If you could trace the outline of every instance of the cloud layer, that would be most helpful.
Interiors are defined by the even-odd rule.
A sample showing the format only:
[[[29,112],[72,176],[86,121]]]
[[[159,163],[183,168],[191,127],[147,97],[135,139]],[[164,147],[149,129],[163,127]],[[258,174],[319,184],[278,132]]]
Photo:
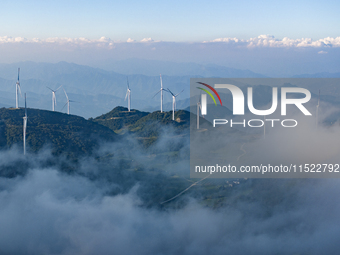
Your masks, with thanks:
[[[220,38],[209,41],[205,41],[205,43],[212,42],[221,42],[240,45],[250,47],[340,47],[340,37],[333,38],[329,37],[321,39],[315,40],[310,38],[292,39],[285,37],[282,39],[278,39],[273,36],[267,35],[260,35],[260,36],[248,39],[249,40],[242,40],[235,38]]]
[[[220,65],[240,69],[247,69],[270,77],[287,77],[309,73],[332,72],[339,72],[340,68],[338,59],[340,52],[340,37],[319,39],[315,40],[310,38],[294,39],[285,38],[281,39],[266,35],[263,35],[246,40],[235,38],[219,38],[214,40],[202,42],[180,42],[158,41],[148,37],[138,41],[133,38],[129,38],[125,41],[115,41],[104,36],[98,39],[76,38],[62,38],[56,37],[44,39],[29,39],[21,37],[14,38],[6,36],[0,37],[0,54],[2,63],[13,63],[22,61],[49,62],[65,61],[104,69],[118,72],[114,67],[117,61],[129,59],[138,59],[164,61]],[[123,73],[127,74],[136,69],[132,63]],[[142,70],[136,70],[134,74],[143,73]],[[149,64],[142,67],[149,68]],[[155,73],[160,73],[159,69]],[[193,74],[189,71],[188,75]]]
[[[213,209],[206,204],[210,199],[195,199],[197,192],[188,192],[165,208],[156,206],[165,198],[159,197],[172,188],[173,184],[167,177],[162,183],[156,171],[165,172],[176,169],[178,176],[187,171],[188,167],[184,161],[168,162],[159,154],[155,157],[138,147],[136,141],[132,137],[119,143],[105,144],[96,155],[103,156],[113,152],[118,158],[107,159],[106,164],[91,157],[81,159],[74,173],[68,174],[61,171],[58,166],[60,159],[55,157],[56,165],[46,166],[55,158],[46,150],[25,158],[19,150],[0,151],[0,169],[23,168],[23,173],[12,178],[0,177],[0,254],[148,254],[196,254],[262,254],[338,254],[340,231],[340,214],[339,179],[297,180],[258,179],[245,181],[224,193],[224,201],[219,208]],[[280,151],[270,148],[271,156],[279,159],[292,156],[292,148],[299,151],[298,155],[305,156],[301,152],[307,145],[311,150],[306,153],[315,157],[314,147],[302,140],[292,138],[292,144],[286,137],[291,134],[283,135],[279,132],[281,136],[273,137],[268,136],[266,140],[280,145]],[[336,140],[329,142],[331,137],[338,137],[339,128],[320,128],[318,136],[324,143],[318,143],[319,149],[329,156],[333,152],[337,161],[339,152]],[[157,154],[170,143],[182,143],[182,138],[173,136],[169,130],[164,130],[164,134],[153,149]],[[156,166],[144,180],[131,178],[138,172],[130,171],[139,165],[145,169],[151,162]],[[269,151],[257,146],[262,141],[253,141],[253,149],[266,156]],[[311,130],[303,129],[303,138],[311,137]],[[129,159],[129,165],[121,164],[122,159]],[[185,159],[185,148],[179,155]],[[248,156],[252,149],[247,145]],[[321,103],[321,109],[327,108]],[[188,188],[189,182],[184,183]],[[300,142],[302,147],[296,146]]]
[[[245,202],[238,195],[249,191],[251,183],[247,184],[230,197],[231,201],[240,200],[236,205],[214,210],[201,205],[193,200],[181,209],[160,210],[144,207],[138,195],[139,186],[135,186],[126,194],[108,195],[106,183],[93,182],[86,178],[76,175],[71,176],[63,174],[53,168],[35,168],[30,170],[26,176],[12,179],[0,178],[0,226],[2,230],[0,236],[0,254],[7,254],[189,254],[225,254],[229,252],[236,254],[337,254],[340,233],[339,224],[339,181],[329,179],[312,182],[302,182],[299,187],[285,190],[279,187],[285,187],[284,182],[274,181],[271,191],[258,189],[263,184],[267,186],[272,180],[263,181],[253,186],[257,192],[257,200]],[[266,201],[277,201],[272,205],[266,205]]]
[[[260,36],[252,38],[246,40],[242,39],[228,37],[224,38],[218,38],[213,40],[207,41],[202,42],[205,43],[223,43],[240,46],[251,47],[316,47],[314,48],[323,47],[340,47],[340,37],[333,38],[329,37],[321,39],[314,40],[311,38],[291,39],[285,36],[283,39],[278,39],[273,36],[269,35],[260,35]],[[83,46],[112,47],[116,44],[127,42],[130,43],[159,43],[163,41],[156,41],[151,38],[145,38],[139,41],[129,38],[125,41],[115,41],[108,38],[104,36],[98,39],[77,38],[57,37],[53,37],[45,39],[41,39],[37,38],[30,39],[19,37],[2,36],[0,39],[0,44],[11,43],[27,43],[50,44],[57,44],[64,45],[66,44],[78,46]]]

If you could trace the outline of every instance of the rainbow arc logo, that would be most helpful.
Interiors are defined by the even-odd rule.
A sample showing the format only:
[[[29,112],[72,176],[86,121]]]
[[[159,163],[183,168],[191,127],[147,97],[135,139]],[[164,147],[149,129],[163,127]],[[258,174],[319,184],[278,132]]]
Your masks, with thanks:
[[[222,107],[222,102],[220,97],[216,90],[211,86],[205,83],[200,82],[196,82],[198,83],[205,86],[211,90],[217,97],[218,98],[221,105]],[[216,105],[217,105],[216,101],[214,97],[210,91],[206,89],[200,87],[196,87],[199,89],[207,93],[213,100],[215,104]]]
[[[201,99],[199,103],[198,102],[198,106],[201,110],[201,114],[204,115],[202,116],[207,115],[207,95],[208,93],[209,96],[211,97],[215,104],[216,107],[217,105],[217,103],[213,94],[208,90],[209,88],[217,97],[222,107],[222,102],[220,97],[216,90],[211,86],[205,83],[201,82],[196,82],[198,83],[208,88],[207,90],[206,88],[196,87],[199,89],[207,93],[205,94],[201,94]]]

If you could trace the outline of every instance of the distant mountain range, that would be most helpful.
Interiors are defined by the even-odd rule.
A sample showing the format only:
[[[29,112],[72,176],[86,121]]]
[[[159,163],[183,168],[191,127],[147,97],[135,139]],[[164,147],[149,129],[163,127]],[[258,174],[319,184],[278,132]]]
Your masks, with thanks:
[[[22,92],[27,93],[28,103],[30,107],[50,110],[52,105],[50,92],[46,87],[55,89],[62,85],[68,93],[69,98],[77,102],[71,105],[71,112],[87,118],[97,116],[108,111],[118,105],[125,105],[124,99],[126,91],[127,75],[92,67],[63,62],[55,63],[36,63],[30,61],[10,64],[0,64],[0,104],[4,106],[14,106],[15,100],[15,85],[18,67],[21,68],[20,76],[21,88]],[[131,74],[127,72],[131,89],[132,107],[141,110],[156,110],[160,102],[159,97],[152,97],[160,88],[160,81],[159,72],[164,71],[162,76],[164,88],[169,88],[175,92],[185,89],[178,99],[178,102],[184,98],[189,98],[189,85],[190,79],[194,74],[198,77],[206,76],[251,77],[264,77],[247,70],[241,70],[216,66],[207,66],[192,64],[163,63],[163,64],[153,62],[148,63],[140,62],[138,68],[152,69],[152,65],[159,64],[160,70],[153,76],[147,76],[143,74]],[[66,102],[66,98],[62,90],[57,92],[57,110],[60,111]],[[171,110],[171,97],[165,94],[164,99],[165,110]],[[176,72],[166,71],[168,64],[182,71],[173,76]],[[128,61],[115,66],[130,66]],[[178,107],[187,107],[188,103],[182,106],[179,102]],[[62,111],[66,112],[65,107]],[[194,72],[189,71],[191,68]],[[122,71],[124,69],[116,69]]]
[[[128,75],[139,74],[150,76],[156,76],[160,73],[170,76],[188,76],[211,77],[250,78],[263,78],[267,76],[253,72],[249,70],[244,70],[217,65],[211,64],[183,63],[167,61],[151,60],[131,58],[131,59],[122,60],[118,61],[108,60],[103,62],[99,67],[105,70],[112,71]]]
[[[15,85],[18,67],[21,67],[20,80],[22,93],[27,93],[27,99],[28,107],[48,110],[52,109],[52,95],[48,87],[55,89],[62,85],[71,100],[71,113],[87,118],[101,115],[108,112],[116,106],[121,105],[127,105],[125,99],[127,79],[128,77],[131,90],[132,108],[144,111],[157,111],[160,107],[160,96],[153,97],[160,88],[160,80],[159,73],[162,73],[163,83],[164,88],[170,88],[174,93],[185,90],[177,99],[177,109],[186,109],[189,105],[189,88],[190,78],[199,77],[224,77],[243,78],[252,77],[259,78],[265,76],[248,71],[214,65],[207,65],[191,63],[178,63],[146,60],[130,59],[130,60],[102,63],[107,70],[64,62],[54,63],[46,63],[24,62],[8,64],[0,64],[0,107],[13,107],[15,103]],[[340,86],[335,86],[331,88],[322,88],[316,83],[308,85],[316,95],[321,88],[323,95],[334,96],[340,94]],[[62,89],[56,93],[57,101],[56,111],[66,112],[66,98]],[[164,93],[164,110],[169,111],[172,107],[170,94]],[[321,73],[314,76],[331,77],[338,77],[338,74]],[[20,97],[20,105],[23,106],[23,97]]]

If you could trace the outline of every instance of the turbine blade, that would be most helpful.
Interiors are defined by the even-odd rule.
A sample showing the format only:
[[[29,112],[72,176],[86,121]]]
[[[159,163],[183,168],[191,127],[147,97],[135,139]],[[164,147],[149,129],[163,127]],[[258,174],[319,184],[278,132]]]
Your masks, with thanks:
[[[124,101],[126,101],[129,91],[127,89],[127,91]]]
[[[63,90],[67,99],[68,102],[69,100],[69,99],[66,92],[64,88],[63,89]]]
[[[21,97],[22,97],[21,88],[19,84],[18,85],[18,89]]]
[[[170,92],[173,97],[174,95],[168,87],[166,91]]]
[[[127,86],[129,90],[129,85],[128,76],[127,78]]]
[[[58,87],[55,91],[55,92],[59,90],[62,86],[62,85]]]
[[[18,68],[18,83],[19,81],[20,68]]]
[[[176,97],[185,90],[183,89],[182,91],[175,95],[175,97]]]
[[[67,101],[66,103],[61,110],[62,111],[68,103]]]
[[[46,87],[52,91],[53,93],[54,91],[54,90],[46,86]]]
[[[162,91],[162,89],[158,91],[152,98],[154,98],[158,93]]]

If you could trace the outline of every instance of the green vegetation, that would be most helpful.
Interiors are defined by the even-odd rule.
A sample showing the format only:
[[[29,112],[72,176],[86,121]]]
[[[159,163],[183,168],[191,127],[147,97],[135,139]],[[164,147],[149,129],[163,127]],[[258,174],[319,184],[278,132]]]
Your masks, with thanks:
[[[138,136],[142,137],[159,136],[160,128],[166,126],[172,127],[177,134],[189,129],[190,119],[190,113],[186,111],[181,110],[175,112],[175,121],[172,120],[172,111],[168,112],[162,112],[158,111],[151,113],[144,117],[140,119],[134,124],[129,127],[130,132],[135,132]]]
[[[72,158],[76,158],[81,155],[91,154],[93,149],[98,146],[100,140],[109,141],[114,141],[118,136],[108,128],[78,116],[61,113],[35,109],[27,109],[28,114],[27,135],[26,139],[27,143],[28,151],[35,152],[39,151],[44,146],[50,146],[54,155],[65,154]],[[0,148],[8,148],[15,144],[22,146],[23,136],[23,123],[24,109],[12,109],[0,108]]]
[[[139,110],[131,110],[129,113],[127,108],[123,107],[117,107],[108,113],[100,116],[91,120],[109,128],[118,134],[127,134],[125,133],[133,134],[144,146],[148,147],[155,142],[165,128],[169,128],[174,135],[188,135],[190,122],[190,113],[183,110],[175,111],[175,121],[172,120],[172,111],[162,113],[158,111],[152,113],[137,111]]]
[[[133,124],[141,118],[149,114],[149,113],[136,110],[132,110],[129,112],[127,108],[119,106],[107,113],[95,118],[95,119],[90,118],[90,120],[92,120],[96,122],[109,128],[117,133],[122,133],[123,129]]]
[[[28,109],[27,137],[26,138],[28,151],[36,152],[45,146],[50,146],[54,155],[66,154],[74,159],[81,155],[90,155],[94,149],[99,145],[99,141],[109,142],[119,138],[120,135],[129,134],[135,136],[144,146],[148,147],[155,142],[164,130],[165,127],[171,130],[171,134],[177,136],[184,136],[189,134],[190,113],[186,111],[180,110],[175,112],[175,121],[172,120],[172,111],[162,113],[158,111],[153,113],[143,112],[136,110],[129,111],[124,107],[116,107],[111,111],[96,118],[87,120],[81,117],[62,113],[36,109]],[[15,144],[22,147],[23,139],[23,123],[24,109],[4,108],[0,108],[0,148],[9,148]]]

